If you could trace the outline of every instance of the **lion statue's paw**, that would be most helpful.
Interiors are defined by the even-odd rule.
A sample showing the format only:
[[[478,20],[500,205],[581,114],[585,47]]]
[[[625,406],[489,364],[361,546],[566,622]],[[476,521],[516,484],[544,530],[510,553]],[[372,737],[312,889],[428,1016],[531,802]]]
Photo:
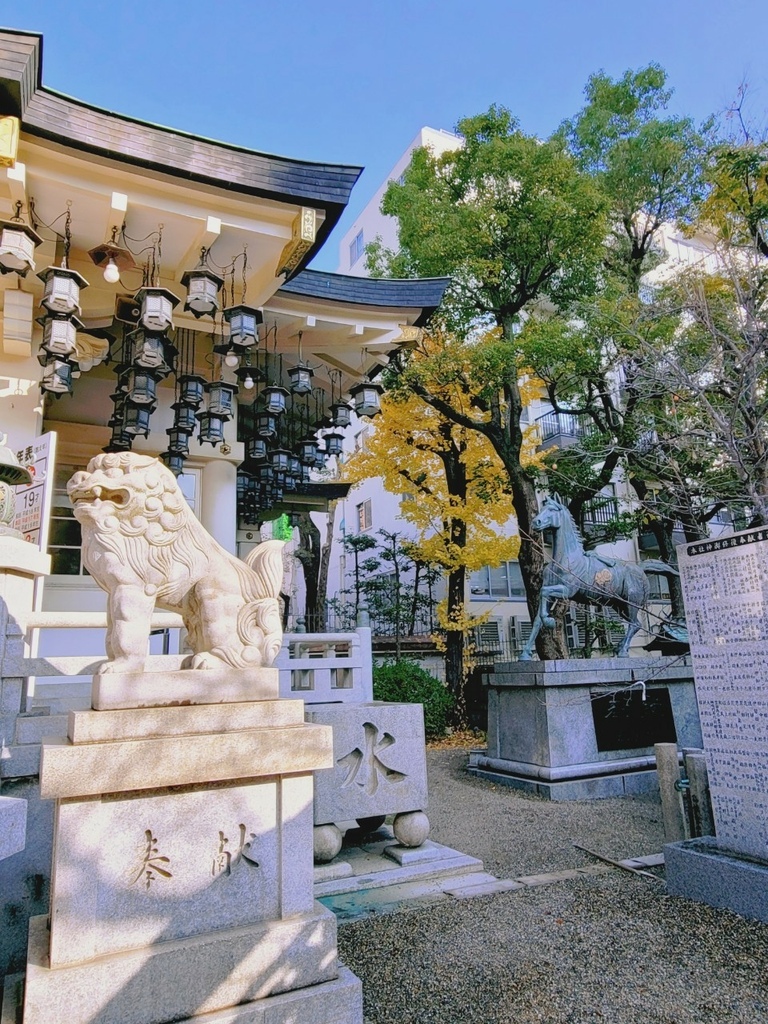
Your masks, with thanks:
[[[191,655],[184,659],[181,665],[182,669],[201,670],[210,670],[216,668],[221,668],[225,663],[210,652],[206,651]]]
[[[100,675],[111,674],[132,674],[144,672],[145,664],[145,659],[120,658],[103,662],[99,667],[96,674]]]

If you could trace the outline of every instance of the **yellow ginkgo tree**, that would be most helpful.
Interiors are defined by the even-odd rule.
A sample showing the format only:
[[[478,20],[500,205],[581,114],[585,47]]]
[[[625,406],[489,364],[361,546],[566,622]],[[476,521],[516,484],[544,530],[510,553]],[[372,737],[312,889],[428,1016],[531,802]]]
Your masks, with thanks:
[[[408,552],[416,561],[439,568],[447,580],[447,595],[438,612],[446,634],[445,647],[446,682],[456,698],[458,717],[463,714],[466,676],[465,636],[478,621],[465,613],[465,583],[467,574],[486,565],[496,566],[518,554],[519,539],[510,528],[514,515],[507,473],[488,439],[476,430],[469,430],[449,419],[413,394],[394,391],[383,396],[382,410],[364,450],[355,454],[345,466],[344,477],[352,482],[380,476],[386,490],[402,496],[399,517],[416,529]],[[469,405],[469,398],[460,387],[457,363],[466,357],[466,346],[435,333],[422,338],[412,358],[421,359],[447,402]],[[528,439],[528,463],[536,463],[535,438]]]

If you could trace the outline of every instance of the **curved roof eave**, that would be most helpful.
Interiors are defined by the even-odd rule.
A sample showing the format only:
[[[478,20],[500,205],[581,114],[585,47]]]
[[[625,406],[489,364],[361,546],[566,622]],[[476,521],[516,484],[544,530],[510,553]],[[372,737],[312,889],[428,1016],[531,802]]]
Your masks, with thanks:
[[[312,270],[303,270],[292,279],[281,286],[276,295],[283,293],[349,304],[395,308],[422,309],[415,323],[420,327],[439,306],[450,279],[444,278],[403,279],[362,277]]]
[[[348,204],[350,192],[362,171],[362,167],[311,162],[266,154],[199,137],[98,108],[42,87],[42,38],[39,34],[0,28],[0,113],[18,115],[26,134],[141,168],[165,173],[191,181],[262,198],[323,209],[326,215],[314,245],[304,264],[316,253]]]

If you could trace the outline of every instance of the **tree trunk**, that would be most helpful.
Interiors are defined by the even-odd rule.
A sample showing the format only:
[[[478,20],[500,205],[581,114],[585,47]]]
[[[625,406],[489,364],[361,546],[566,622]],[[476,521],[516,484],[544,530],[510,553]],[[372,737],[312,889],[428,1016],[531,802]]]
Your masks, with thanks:
[[[338,502],[334,500],[329,503],[326,533],[326,538],[322,546],[320,557],[320,564],[318,578],[318,591],[317,602],[323,630],[325,629],[328,597],[328,581],[336,511]],[[343,579],[340,586],[344,586]]]
[[[455,699],[455,704],[452,717],[456,725],[465,726],[467,719],[466,694],[466,676],[464,655],[465,633],[463,629],[450,627],[450,623],[463,618],[466,570],[461,566],[451,571],[448,576],[448,586],[447,603],[449,624],[446,631],[445,664],[446,686]]]
[[[306,595],[304,613],[308,631],[313,632],[318,628],[319,616],[319,582],[321,554],[320,532],[307,511],[300,514],[298,526],[300,539],[300,545],[296,551],[296,556],[302,566],[304,577]]]

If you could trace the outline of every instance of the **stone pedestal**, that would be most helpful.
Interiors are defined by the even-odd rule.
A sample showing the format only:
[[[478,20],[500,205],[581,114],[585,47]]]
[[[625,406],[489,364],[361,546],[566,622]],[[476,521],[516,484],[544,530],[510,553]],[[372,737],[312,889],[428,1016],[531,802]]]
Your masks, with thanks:
[[[427,837],[430,825],[424,813],[428,802],[423,711],[421,704],[403,704],[383,702],[349,704],[313,704],[306,707],[307,722],[333,727],[333,771],[319,773],[315,778],[314,821],[317,827],[315,856],[318,861],[330,860],[341,847],[341,836],[337,823],[357,820],[361,825],[380,824],[387,815],[395,814],[394,835],[404,847],[420,846]],[[331,824],[338,834],[336,844],[328,828]]]
[[[677,742],[680,747],[701,747],[701,735],[691,666],[675,658],[609,658],[605,659],[513,662],[496,665],[486,681],[489,688],[488,749],[470,754],[471,773],[551,799],[586,799],[657,792],[653,744],[657,742]]]
[[[312,772],[332,765],[330,728],[304,723],[302,701],[268,700],[256,702],[71,712],[67,741],[43,744],[41,794],[56,801],[50,920],[38,917],[31,922],[24,1010],[24,1024],[47,1024],[60,1018],[72,1024],[165,1024],[199,1017],[214,1021],[357,1024],[362,1018],[360,984],[337,964],[335,916],[312,899]],[[174,692],[184,680],[168,681]]]
[[[664,849],[667,893],[705,903],[711,906],[729,909],[744,916],[768,923],[768,861],[758,861],[730,849],[710,835],[677,843],[667,844]]]

